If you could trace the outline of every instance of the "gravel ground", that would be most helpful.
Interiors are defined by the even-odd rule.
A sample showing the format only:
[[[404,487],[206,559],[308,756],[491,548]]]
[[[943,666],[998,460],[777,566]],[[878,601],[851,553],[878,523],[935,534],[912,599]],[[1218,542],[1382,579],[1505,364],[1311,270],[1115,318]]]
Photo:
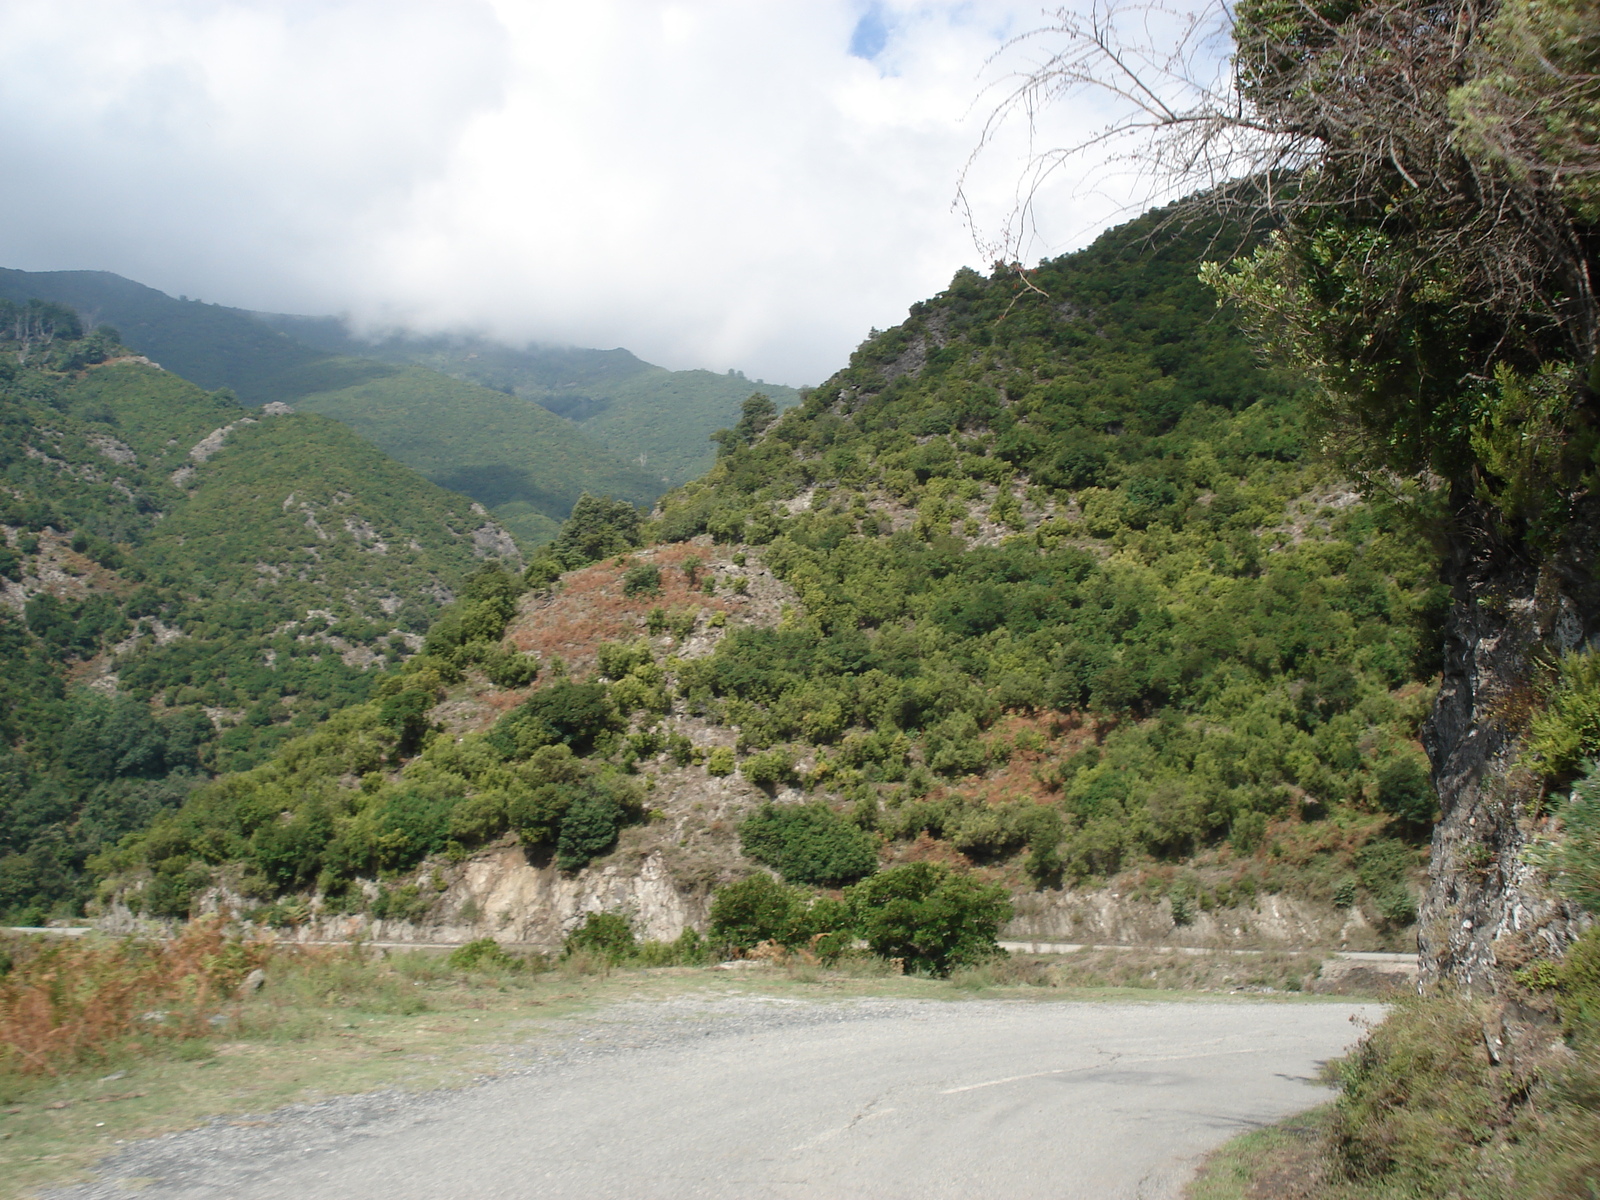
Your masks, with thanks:
[[[1145,1003],[859,1000],[828,1002],[702,994],[662,1001],[620,1003],[503,1050],[504,1070],[468,1088],[424,1093],[386,1091],[291,1107],[131,1145],[100,1164],[96,1182],[46,1194],[54,1200],[105,1200],[112,1197],[343,1200],[547,1197],[1177,1197],[1202,1155],[1232,1136],[1320,1102],[1328,1094],[1311,1083],[1318,1062],[1343,1051],[1381,1010],[1359,1004]]]

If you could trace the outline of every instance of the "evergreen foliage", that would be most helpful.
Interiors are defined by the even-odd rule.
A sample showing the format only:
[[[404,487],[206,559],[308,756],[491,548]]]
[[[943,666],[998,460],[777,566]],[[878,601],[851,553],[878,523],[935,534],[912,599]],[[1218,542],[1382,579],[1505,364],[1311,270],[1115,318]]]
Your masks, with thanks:
[[[301,394],[292,401],[297,409],[338,418],[376,446],[444,487],[473,497],[531,546],[550,540],[585,490],[614,495],[647,506],[664,488],[659,478],[610,454],[567,421],[534,403],[415,366],[344,387]]]
[[[155,367],[106,361],[125,353],[109,328],[84,333],[76,315],[56,304],[7,302],[0,324],[0,572],[28,595],[20,611],[0,611],[0,766],[6,802],[0,812],[0,913],[74,911],[90,894],[85,861],[179,804],[195,785],[215,772],[249,767],[335,711],[369,696],[379,673],[363,666],[397,659],[406,633],[421,633],[476,559],[472,534],[485,523],[467,505],[381,455],[336,423],[312,416],[253,416],[227,393],[210,393]],[[165,908],[180,908],[194,881],[175,869],[167,883]],[[269,855],[274,878],[295,878],[291,850],[279,845]],[[114,688],[99,692],[71,684],[103,672]]]
[[[848,890],[847,898],[856,928],[873,952],[884,958],[901,960],[906,970],[944,976],[957,966],[973,965],[1001,953],[996,940],[1000,927],[1013,915],[1006,889],[934,863],[918,862],[886,869]]]
[[[874,335],[842,371],[750,443],[730,432],[728,451],[706,478],[665,497],[654,533],[669,540],[702,534],[763,545],[762,561],[799,594],[804,609],[781,629],[733,631],[710,658],[678,667],[677,688],[695,709],[740,726],[746,778],[768,787],[788,777],[787,743],[827,747],[830,791],[883,798],[898,837],[933,828],[984,857],[1027,846],[1039,879],[1107,874],[1142,856],[1181,857],[1224,837],[1253,853],[1269,820],[1386,806],[1420,832],[1432,803],[1431,787],[1408,767],[1419,707],[1400,698],[1433,676],[1444,601],[1426,545],[1395,511],[1359,502],[1303,444],[1304,397],[1294,379],[1260,367],[1194,275],[1213,231],[1161,229],[1157,214],[1106,235],[1084,252],[1043,264],[1024,289],[1011,274],[964,273],[902,326]],[[1093,713],[1100,737],[1051,771],[1060,843],[1007,826],[1010,817],[974,810],[934,822],[916,807],[925,793],[1003,764],[1012,749],[996,740],[994,724],[1005,711]]]
[[[745,850],[795,883],[873,885],[877,840],[941,839],[982,868],[1018,861],[1019,876],[1047,888],[1219,846],[1276,861],[1283,830],[1310,848],[1293,862],[1259,868],[1263,885],[1370,902],[1379,921],[1399,927],[1415,912],[1407,881],[1433,797],[1412,740],[1433,671],[1442,598],[1420,538],[1390,511],[1361,502],[1301,444],[1302,399],[1293,381],[1257,367],[1194,276],[1205,237],[1159,232],[1152,217],[1038,272],[1039,293],[967,272],[901,327],[873,336],[847,370],[781,417],[757,400],[710,476],[669,496],[654,523],[625,501],[582,496],[561,532],[521,579],[494,566],[476,573],[429,629],[424,650],[359,703],[255,769],[211,783],[99,865],[174,912],[217,867],[241,862],[263,896],[314,886],[331,906],[363,904],[356,879],[412,870],[430,854],[459,855],[507,832],[570,871],[607,852],[644,810],[630,774],[661,753],[688,767],[701,756],[653,727],[669,711],[739,728],[738,748],[711,747],[706,773],[811,791],[811,802],[760,809],[743,828]],[[562,571],[696,532],[745,541],[800,600],[776,628],[732,627],[709,656],[658,662],[648,640],[601,645],[594,678],[569,678],[502,643],[522,588],[553,586]],[[428,712],[466,671],[540,685],[483,734],[438,738]],[[1079,724],[1090,735],[1033,767],[1031,796],[985,800],[980,779],[1044,744],[1003,732],[1024,716]],[[938,893],[983,907],[985,895],[927,873],[904,904],[951,929]],[[906,946],[916,968],[939,971],[979,951],[917,943],[903,928],[873,935]],[[759,929],[784,945],[858,926],[833,914]],[[87,614],[41,614],[53,637],[72,638]],[[635,561],[624,577],[640,595],[665,578]],[[1359,851],[1391,816],[1391,837]]]
[[[787,882],[820,886],[836,886],[855,881],[877,869],[875,840],[822,803],[795,805],[766,805],[740,823],[741,848],[747,857],[776,869]]]
[[[549,540],[584,488],[649,502],[663,489],[662,470],[637,466],[638,457],[654,458],[654,438],[673,443],[692,436],[657,411],[653,424],[639,431],[646,444],[613,450],[538,403],[543,393],[525,398],[509,394],[506,384],[469,369],[481,359],[516,353],[484,342],[457,355],[385,353],[407,339],[372,345],[350,337],[340,321],[255,314],[195,300],[178,299],[106,272],[0,272],[0,295],[22,303],[36,296],[100,315],[122,330],[128,345],[174,372],[207,388],[229,388],[249,405],[280,402],[333,416],[442,486],[466,493],[493,511],[498,521],[529,546]],[[704,415],[693,452],[709,460],[703,438],[736,407],[740,386],[707,373],[671,373],[639,362],[625,352],[593,352],[603,358],[619,353],[638,369],[619,373],[639,387],[638,373],[679,395],[688,375],[717,380],[715,413]],[[633,407],[642,415],[663,400],[645,383]],[[554,352],[554,371],[586,351]]]
[[[714,460],[707,438],[740,415],[740,406],[753,389],[742,372],[670,371],[644,362],[627,351],[529,345],[521,349],[475,337],[398,335],[372,340],[356,339],[339,319],[256,314],[260,319],[297,340],[335,355],[417,365],[537,404],[570,421],[625,462],[636,464],[651,476],[673,486],[700,475]],[[792,388],[756,381],[779,407],[790,407],[800,399]]]

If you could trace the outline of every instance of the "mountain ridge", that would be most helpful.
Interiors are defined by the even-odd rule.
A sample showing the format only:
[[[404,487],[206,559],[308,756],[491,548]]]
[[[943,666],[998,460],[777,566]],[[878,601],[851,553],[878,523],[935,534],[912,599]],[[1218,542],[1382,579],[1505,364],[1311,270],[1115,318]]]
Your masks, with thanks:
[[[551,538],[584,490],[648,507],[667,486],[710,464],[709,434],[737,419],[738,407],[751,389],[741,375],[665,371],[622,350],[518,349],[478,339],[393,337],[369,342],[352,336],[340,319],[258,313],[169,295],[106,271],[26,272],[0,269],[0,298],[22,303],[35,297],[73,306],[92,324],[110,323],[136,351],[209,389],[227,387],[248,404],[282,403],[326,413],[357,427],[366,438],[448,488],[464,491],[491,509],[528,546]],[[603,386],[597,397],[572,393],[573,382]],[[780,408],[797,399],[792,389],[773,387]]]
[[[84,903],[84,862],[213,774],[251,764],[331,713],[369,695],[384,665],[418,649],[432,618],[487,556],[520,562],[513,540],[469,499],[439,489],[329,418],[272,405],[249,410],[226,392],[210,392],[124,351],[99,332],[85,336],[61,309],[52,338],[0,363],[0,749],[0,775],[7,802],[0,814],[0,909]]]

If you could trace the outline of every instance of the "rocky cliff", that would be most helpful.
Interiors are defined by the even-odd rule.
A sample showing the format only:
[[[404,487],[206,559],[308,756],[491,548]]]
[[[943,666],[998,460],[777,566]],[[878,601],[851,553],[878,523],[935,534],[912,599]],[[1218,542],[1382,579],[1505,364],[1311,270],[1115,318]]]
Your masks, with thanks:
[[[1548,826],[1543,783],[1517,761],[1529,719],[1537,703],[1539,678],[1561,654],[1592,644],[1600,634],[1600,594],[1592,539],[1575,539],[1565,552],[1537,565],[1526,552],[1494,538],[1483,521],[1456,536],[1444,568],[1453,597],[1440,690],[1423,733],[1441,803],[1441,815],[1433,835],[1429,886],[1420,907],[1419,946],[1424,986],[1446,982],[1493,994],[1505,989],[1509,973],[1537,956],[1558,956],[1588,921],[1579,909],[1551,893],[1523,856],[1532,838]],[[1589,511],[1573,524],[1593,529],[1596,514]]]

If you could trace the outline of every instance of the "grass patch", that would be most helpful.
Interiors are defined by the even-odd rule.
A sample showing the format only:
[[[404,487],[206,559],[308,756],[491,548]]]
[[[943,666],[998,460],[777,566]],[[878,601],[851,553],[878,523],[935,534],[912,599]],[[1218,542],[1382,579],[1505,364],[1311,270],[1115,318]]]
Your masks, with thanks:
[[[1186,1200],[1306,1200],[1319,1195],[1326,1182],[1326,1139],[1333,1112],[1331,1105],[1314,1109],[1273,1126],[1236,1137],[1209,1158],[1185,1193]]]
[[[1322,955],[1266,952],[1258,955],[1188,954],[1106,949],[1080,951],[1055,958],[1014,954],[955,972],[951,978],[955,986],[970,990],[1015,986],[1081,989],[1119,988],[1140,991],[1186,991],[1231,994],[1294,994],[1308,990],[1321,968]]]
[[[1483,1038],[1495,1012],[1490,1002],[1446,995],[1402,1000],[1334,1070],[1343,1092],[1333,1104],[1230,1142],[1208,1160],[1188,1193],[1190,1200],[1278,1200],[1593,1200],[1600,1195],[1600,1048],[1581,1035],[1540,1056],[1537,1065],[1490,1062]]]

